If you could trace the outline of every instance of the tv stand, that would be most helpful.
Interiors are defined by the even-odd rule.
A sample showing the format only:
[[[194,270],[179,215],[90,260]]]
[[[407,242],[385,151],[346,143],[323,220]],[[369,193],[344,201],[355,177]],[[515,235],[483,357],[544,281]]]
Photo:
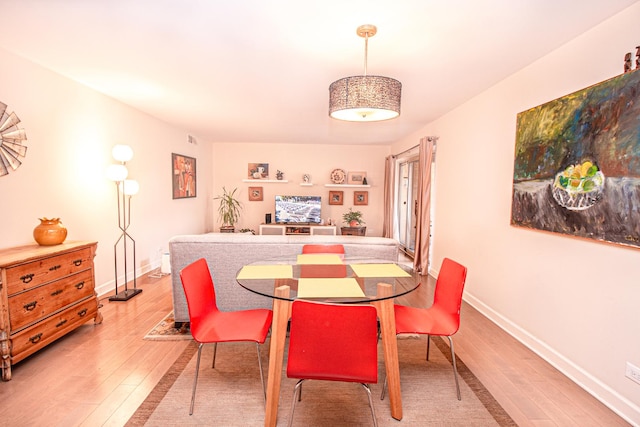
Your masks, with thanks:
[[[327,226],[307,224],[261,224],[259,227],[259,234],[262,235],[337,235],[336,226]]]

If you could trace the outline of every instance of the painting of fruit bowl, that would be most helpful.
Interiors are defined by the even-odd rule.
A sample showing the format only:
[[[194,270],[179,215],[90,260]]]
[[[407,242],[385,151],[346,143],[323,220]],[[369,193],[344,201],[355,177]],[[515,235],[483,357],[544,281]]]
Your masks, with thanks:
[[[585,210],[596,204],[602,197],[605,179],[604,175],[595,164],[588,160],[574,165],[570,165],[563,170],[556,174],[553,185],[552,194],[557,203],[567,209],[576,211]]]

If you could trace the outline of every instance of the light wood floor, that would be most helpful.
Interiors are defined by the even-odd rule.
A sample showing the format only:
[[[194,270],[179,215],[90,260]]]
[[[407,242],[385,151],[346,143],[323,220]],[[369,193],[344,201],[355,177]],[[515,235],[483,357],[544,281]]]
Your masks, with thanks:
[[[141,338],[172,309],[170,275],[159,279],[145,277],[138,280],[138,286],[143,292],[127,302],[111,302],[102,299],[104,320],[101,325],[87,324],[14,367],[11,381],[0,383],[0,426],[122,426],[126,422],[185,347],[188,341],[148,341]],[[502,331],[466,303],[462,310],[462,327],[454,339],[457,354],[520,426],[624,426],[628,424],[553,368]],[[426,306],[434,282],[430,279],[428,284],[402,303]]]

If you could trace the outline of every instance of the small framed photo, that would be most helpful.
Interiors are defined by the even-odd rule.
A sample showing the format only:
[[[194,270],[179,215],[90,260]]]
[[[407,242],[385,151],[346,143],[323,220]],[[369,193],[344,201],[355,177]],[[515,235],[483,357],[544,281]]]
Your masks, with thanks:
[[[185,156],[180,154],[172,153],[172,191],[173,199],[188,198],[196,197],[196,177],[196,158]]]
[[[247,175],[249,179],[269,179],[269,163],[248,163],[248,170]]]
[[[348,184],[363,185],[366,181],[366,172],[350,172],[348,173],[347,182]]]
[[[332,205],[343,205],[343,191],[330,191],[329,194],[329,204]]]
[[[353,204],[356,205],[368,205],[368,191],[354,191],[354,200]]]
[[[249,201],[263,201],[263,187],[249,187],[248,192]]]

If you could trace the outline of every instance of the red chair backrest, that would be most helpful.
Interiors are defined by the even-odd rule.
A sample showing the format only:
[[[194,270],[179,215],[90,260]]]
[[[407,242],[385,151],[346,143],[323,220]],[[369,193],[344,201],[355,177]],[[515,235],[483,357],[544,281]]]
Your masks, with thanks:
[[[200,325],[200,321],[204,316],[213,311],[218,311],[213,281],[206,260],[202,258],[185,267],[180,272],[180,276],[187,302],[190,320],[190,327],[192,334],[196,340]]]
[[[466,279],[467,272],[467,268],[448,258],[444,258],[438,277],[436,281],[433,307],[453,317],[455,321],[459,324],[460,320],[460,311],[462,300],[462,296]]]
[[[376,383],[378,370],[377,363],[377,313],[375,307],[370,305],[329,304],[300,300],[295,300],[292,305],[287,375],[293,378],[369,383]]]
[[[341,244],[304,244],[302,250],[302,254],[319,253],[332,253],[343,254],[345,253],[344,246]]]

